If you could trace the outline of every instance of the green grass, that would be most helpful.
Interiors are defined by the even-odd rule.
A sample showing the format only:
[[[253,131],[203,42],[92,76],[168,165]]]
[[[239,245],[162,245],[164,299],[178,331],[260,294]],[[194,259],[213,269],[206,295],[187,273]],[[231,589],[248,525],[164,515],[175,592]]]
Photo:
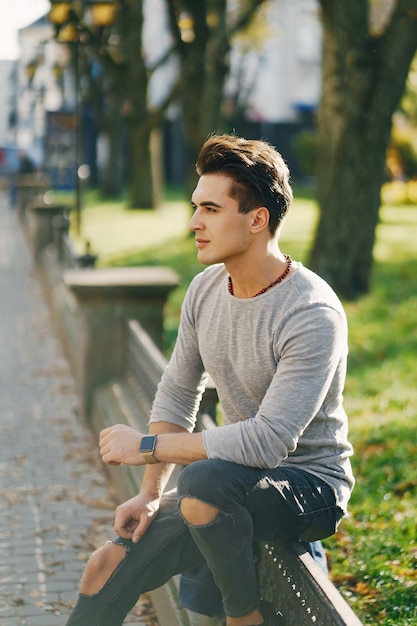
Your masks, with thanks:
[[[355,448],[353,463],[357,483],[352,496],[349,518],[343,521],[337,534],[325,542],[330,568],[330,576],[365,625],[404,626],[417,625],[417,329],[417,207],[412,205],[383,206],[377,238],[372,292],[358,301],[345,303],[350,329],[350,359],[345,394],[345,404],[350,420],[351,439]],[[171,348],[175,337],[182,298],[190,280],[202,267],[196,260],[194,240],[186,236],[189,207],[176,198],[156,212],[126,210],[114,204],[103,205],[91,195],[91,207],[83,212],[83,231],[91,240],[94,251],[100,253],[100,265],[168,265],[177,271],[181,279],[179,288],[172,293],[166,308],[167,352]],[[282,250],[305,263],[318,212],[311,194],[296,189],[296,201],[287,219],[281,240]]]
[[[351,516],[343,522],[338,533],[325,542],[329,557],[332,578],[366,625],[402,626],[417,624],[417,436],[417,288],[416,284],[417,254],[407,256],[404,251],[412,248],[410,242],[416,235],[415,209],[409,209],[409,229],[403,229],[405,238],[401,252],[395,261],[395,246],[391,248],[391,261],[376,261],[373,293],[357,302],[345,304],[350,330],[350,352],[348,376],[345,392],[346,408],[350,418],[350,431],[355,450],[353,464],[357,483],[353,493],[350,508]],[[397,225],[391,229],[379,230],[380,241],[376,250],[389,250],[389,238],[397,245]],[[384,209],[384,218],[394,219],[396,209]]]
[[[174,194],[159,210],[129,210],[121,201],[101,200],[97,192],[92,191],[85,194],[81,215],[81,231],[79,235],[73,231],[72,236],[75,245],[79,252],[83,251],[87,240],[90,244],[92,251],[99,254],[99,265],[104,266],[109,265],[113,259],[122,256],[135,256],[136,251],[154,247],[171,238],[182,238],[187,231],[188,216],[184,201],[178,199],[178,194]],[[73,199],[71,194],[56,194],[54,196],[55,201],[73,206]],[[75,229],[75,214],[71,213],[71,219]]]

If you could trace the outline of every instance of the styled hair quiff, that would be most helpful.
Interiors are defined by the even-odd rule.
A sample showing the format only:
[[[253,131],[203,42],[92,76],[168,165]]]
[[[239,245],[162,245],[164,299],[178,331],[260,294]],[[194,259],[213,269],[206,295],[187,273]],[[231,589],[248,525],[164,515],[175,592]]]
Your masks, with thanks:
[[[207,174],[223,174],[231,179],[229,195],[239,203],[239,212],[247,213],[256,208],[263,206],[268,209],[270,217],[268,226],[270,233],[274,235],[279,225],[286,214],[292,201],[293,195],[289,181],[290,177],[290,172],[282,156],[269,143],[259,140],[249,140],[228,134],[210,136],[202,146],[196,164],[196,170],[199,176]]]

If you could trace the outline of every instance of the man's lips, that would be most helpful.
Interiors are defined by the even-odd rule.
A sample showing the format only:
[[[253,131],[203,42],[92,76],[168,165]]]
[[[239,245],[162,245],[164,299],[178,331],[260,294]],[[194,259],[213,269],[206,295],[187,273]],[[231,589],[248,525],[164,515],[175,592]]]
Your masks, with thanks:
[[[195,244],[197,248],[202,248],[206,246],[209,242],[208,240],[201,239],[196,237]]]

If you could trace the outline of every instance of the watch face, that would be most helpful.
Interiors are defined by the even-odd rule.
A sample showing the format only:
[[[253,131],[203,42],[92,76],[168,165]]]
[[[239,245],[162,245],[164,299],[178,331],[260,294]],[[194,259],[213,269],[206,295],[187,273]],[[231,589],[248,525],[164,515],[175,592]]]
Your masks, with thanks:
[[[140,445],[140,449],[139,449],[141,453],[148,452],[154,452],[153,451],[155,447],[155,436],[146,436],[144,437],[143,437]]]

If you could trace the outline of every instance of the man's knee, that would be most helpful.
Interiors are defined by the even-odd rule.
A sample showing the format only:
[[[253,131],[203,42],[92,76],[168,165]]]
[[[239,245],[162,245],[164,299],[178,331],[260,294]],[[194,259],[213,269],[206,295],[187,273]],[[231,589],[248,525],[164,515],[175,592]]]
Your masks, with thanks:
[[[209,524],[215,520],[219,513],[219,509],[202,501],[195,498],[185,497],[181,499],[180,508],[181,513],[185,521],[195,526],[200,526]]]
[[[125,556],[126,551],[123,546],[109,542],[92,554],[88,562],[80,584],[80,593],[87,595],[93,595],[99,592],[104,586]]]

